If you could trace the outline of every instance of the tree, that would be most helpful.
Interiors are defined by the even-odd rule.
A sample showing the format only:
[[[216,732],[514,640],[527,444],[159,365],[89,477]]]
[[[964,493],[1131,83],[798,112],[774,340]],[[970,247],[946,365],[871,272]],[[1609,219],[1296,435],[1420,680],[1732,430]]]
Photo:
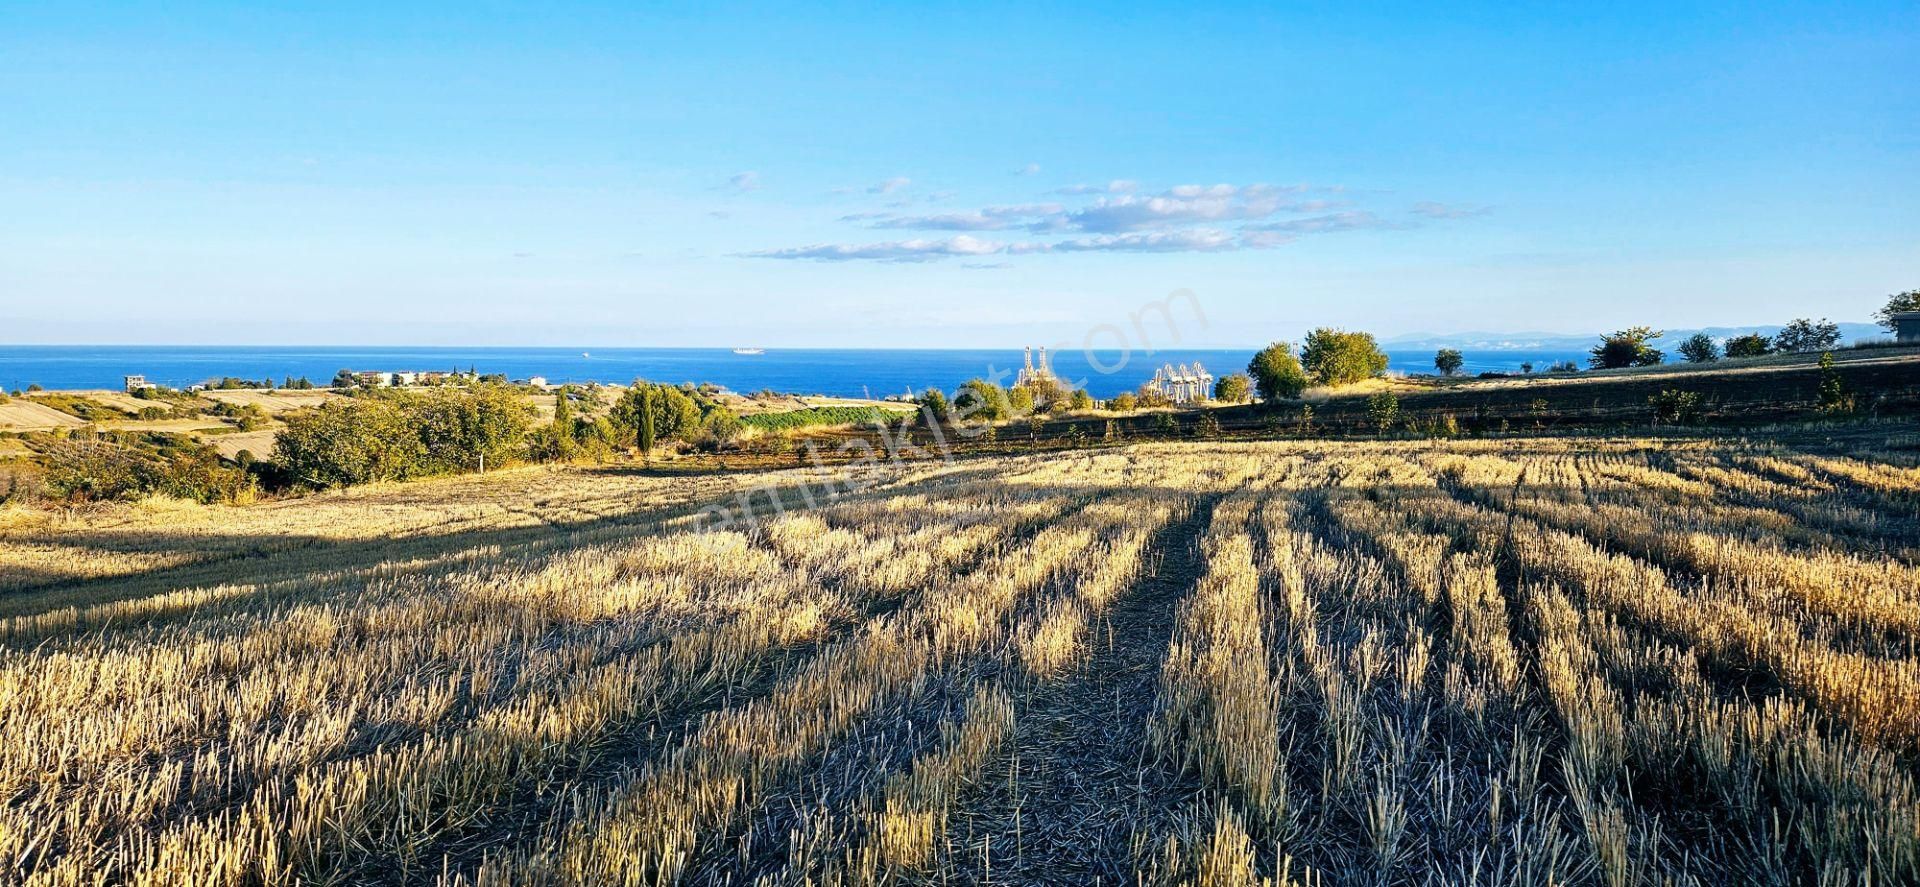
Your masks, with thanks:
[[[1035,412],[1035,402],[1034,390],[1027,386],[1016,386],[1006,392],[1011,416],[1024,416]]]
[[[1123,392],[1106,401],[1106,409],[1117,412],[1133,412],[1137,407],[1137,400],[1131,392]]]
[[[1024,391],[1030,402],[1028,409],[1035,411],[1058,412],[1068,403],[1069,393],[1058,380],[1043,377],[1034,379],[1015,387],[1014,392]],[[1017,398],[1021,395],[1010,392],[1010,396],[1016,397],[1016,408],[1018,408]]]
[[[427,451],[410,418],[398,399],[369,397],[328,402],[312,412],[287,415],[275,440],[275,461],[300,483],[319,488],[404,479],[419,473]]]
[[[1086,411],[1094,408],[1094,402],[1089,392],[1084,389],[1076,389],[1071,394],[1068,401],[1070,409],[1074,411]]]
[[[1164,391],[1149,384],[1143,384],[1134,396],[1137,409],[1157,409],[1170,407],[1174,405],[1171,396]]]
[[[1531,375],[1534,371],[1534,363],[1530,362],[1523,362],[1520,364],[1520,368],[1523,374]]]
[[[1579,372],[1580,368],[1576,362],[1572,360],[1562,360],[1551,364],[1548,369],[1548,373],[1575,373]]]
[[[1710,336],[1703,332],[1694,334],[1680,344],[1678,350],[1689,363],[1705,363],[1717,361],[1720,356],[1720,348]]]
[[[924,422],[930,425],[948,420],[953,408],[944,392],[936,387],[928,387],[916,401]]]
[[[1305,370],[1323,385],[1349,384],[1383,374],[1389,359],[1379,348],[1373,336],[1363,332],[1350,332],[1329,328],[1319,328],[1308,334],[1300,357]]]
[[[610,414],[616,426],[623,430],[623,438],[638,441],[642,414],[651,417],[654,443],[669,440],[690,441],[703,427],[703,410],[685,390],[672,386],[636,381],[615,404]],[[643,452],[650,452],[652,447],[642,447]]]
[[[1590,365],[1596,369],[1610,369],[1627,367],[1656,365],[1664,362],[1664,353],[1648,344],[1654,339],[1660,338],[1663,333],[1644,326],[1638,326],[1603,336],[1601,344],[1591,349]]]
[[[1701,397],[1697,392],[1674,390],[1665,390],[1649,397],[1649,403],[1653,406],[1655,424],[1690,424],[1698,420],[1700,415]]]
[[[1838,325],[1823,318],[1817,323],[1807,318],[1799,318],[1786,325],[1774,339],[1774,350],[1784,353],[1804,353],[1831,349],[1840,341],[1841,335]]]
[[[972,419],[983,421],[996,421],[1008,418],[1012,410],[1007,392],[998,385],[985,379],[975,378],[964,383],[956,393],[953,403],[956,418],[963,420]]]
[[[1452,376],[1459,372],[1464,362],[1462,353],[1458,349],[1446,348],[1441,348],[1436,353],[1434,361],[1435,366],[1444,376]]]
[[[533,413],[517,392],[505,386],[487,385],[466,391],[439,389],[427,394],[409,394],[399,399],[405,413],[424,450],[421,473],[451,473],[489,465],[502,466],[517,454],[523,442]]]
[[[703,446],[710,446],[715,449],[728,447],[739,441],[745,432],[745,425],[732,411],[723,407],[718,407],[707,412],[702,418],[700,424],[700,441]]]
[[[1728,358],[1745,358],[1763,356],[1771,352],[1772,342],[1768,337],[1757,332],[1733,337],[1726,340],[1724,347],[1724,355]]]
[[[1878,324],[1890,333],[1898,331],[1892,316],[1899,313],[1920,311],[1920,288],[1890,295],[1885,305],[1875,313]]]
[[[563,389],[556,396],[553,420],[546,426],[535,430],[529,435],[528,446],[529,457],[537,461],[567,461],[573,458],[577,451],[576,431],[567,392]]]
[[[1289,343],[1276,342],[1256,353],[1248,364],[1247,372],[1254,382],[1261,400],[1271,402],[1286,399],[1297,399],[1308,385],[1308,376],[1300,360],[1296,358]]]
[[[1831,351],[1822,354],[1819,366],[1821,374],[1819,386],[1819,398],[1821,411],[1831,413],[1852,413],[1855,407],[1855,400],[1837,369]]]
[[[341,369],[336,374],[331,383],[331,387],[337,389],[350,389],[358,385],[358,379],[350,369]]]
[[[59,497],[70,499],[111,500],[134,498],[152,487],[154,466],[139,454],[110,439],[101,437],[57,439],[46,450],[44,483],[49,490]]]
[[[1399,416],[1399,403],[1397,398],[1391,391],[1381,391],[1369,396],[1367,403],[1367,411],[1369,419],[1382,432],[1390,431]]]
[[[636,434],[637,445],[643,454],[651,454],[656,444],[656,424],[653,392],[651,386],[638,389],[635,406]]]
[[[1214,399],[1226,403],[1243,403],[1249,401],[1251,394],[1251,381],[1246,374],[1234,373],[1219,378],[1215,384],[1213,394]]]

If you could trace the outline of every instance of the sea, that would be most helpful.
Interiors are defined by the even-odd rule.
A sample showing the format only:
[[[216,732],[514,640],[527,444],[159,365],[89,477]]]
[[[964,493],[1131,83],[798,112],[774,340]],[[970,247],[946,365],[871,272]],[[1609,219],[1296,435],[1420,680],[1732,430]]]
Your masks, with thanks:
[[[34,383],[48,390],[119,389],[125,375],[144,375],[148,381],[177,388],[227,377],[282,380],[303,377],[326,386],[338,371],[475,371],[521,380],[542,376],[550,384],[593,382],[624,385],[638,379],[669,383],[712,383],[743,394],[768,389],[784,393],[878,398],[936,386],[949,391],[971,378],[989,378],[1010,385],[1024,360],[1020,349],[854,349],[768,348],[757,354],[741,354],[726,348],[613,348],[483,347],[0,345],[0,387],[13,392]],[[1118,351],[1061,351],[1050,354],[1055,374],[1101,399],[1137,388],[1164,365],[1200,365],[1217,376],[1243,371],[1255,348]],[[1584,359],[1583,351],[1464,350],[1464,372],[1518,372],[1524,362],[1542,370],[1556,361]],[[1406,351],[1388,348],[1389,372],[1433,373],[1433,350]]]

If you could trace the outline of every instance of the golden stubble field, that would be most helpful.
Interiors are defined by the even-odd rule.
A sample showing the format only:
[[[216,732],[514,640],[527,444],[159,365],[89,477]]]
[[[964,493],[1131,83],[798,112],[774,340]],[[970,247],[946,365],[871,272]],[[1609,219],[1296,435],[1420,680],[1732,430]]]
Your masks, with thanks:
[[[684,479],[549,468],[344,493],[247,508],[147,506],[60,517],[12,512],[0,526],[1,881],[39,884],[530,883],[580,884],[1089,883],[1890,884],[1920,881],[1920,532],[1920,473],[1911,435],[1863,442],[1524,440],[1479,443],[1171,444],[876,470],[830,502],[810,471]],[[819,503],[711,529],[699,508],[759,484],[796,494],[804,483]]]

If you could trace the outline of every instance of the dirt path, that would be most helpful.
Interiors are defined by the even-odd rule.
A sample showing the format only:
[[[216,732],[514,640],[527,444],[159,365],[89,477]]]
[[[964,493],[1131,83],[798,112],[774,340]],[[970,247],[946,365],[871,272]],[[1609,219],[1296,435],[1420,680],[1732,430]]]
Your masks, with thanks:
[[[1135,879],[1134,836],[1183,806],[1195,789],[1148,755],[1147,733],[1178,603],[1194,589],[1203,566],[1199,546],[1219,496],[1202,499],[1188,516],[1167,526],[1150,544],[1150,573],[1110,607],[1090,639],[1089,659],[1069,677],[1051,681],[1023,680],[1013,688],[1020,707],[1010,753],[987,779],[981,796],[963,799],[950,827],[953,849],[949,878],[954,883],[1039,884],[1131,883]]]

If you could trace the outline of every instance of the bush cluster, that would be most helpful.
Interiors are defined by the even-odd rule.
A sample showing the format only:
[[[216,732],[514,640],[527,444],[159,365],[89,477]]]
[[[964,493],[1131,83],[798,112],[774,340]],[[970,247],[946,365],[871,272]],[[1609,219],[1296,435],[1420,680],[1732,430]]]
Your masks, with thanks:
[[[308,413],[286,416],[284,428],[276,436],[275,461],[299,485],[322,488],[450,473],[504,464],[522,453],[532,412],[513,390],[500,386],[483,385],[467,389],[445,389],[426,392],[385,391],[328,403]]]
[[[258,490],[258,482],[246,469],[225,463],[211,446],[189,443],[171,435],[123,435],[107,433],[71,436],[50,441],[43,451],[45,470],[42,482],[52,496],[71,501],[116,501],[157,494],[206,503],[236,503],[250,501]]]

